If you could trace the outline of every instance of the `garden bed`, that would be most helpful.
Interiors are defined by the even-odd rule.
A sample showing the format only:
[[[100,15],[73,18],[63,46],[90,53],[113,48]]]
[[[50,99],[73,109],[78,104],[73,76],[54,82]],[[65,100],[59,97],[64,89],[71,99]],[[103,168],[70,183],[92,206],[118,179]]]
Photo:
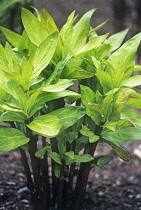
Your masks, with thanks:
[[[141,143],[140,141],[130,142],[123,146],[129,151],[131,158],[129,162],[125,162],[118,158],[108,146],[102,147],[104,146],[100,145],[97,150],[100,155],[104,149],[104,153],[111,154],[114,158],[112,162],[106,166],[101,169],[93,169],[90,174],[89,179],[86,196],[83,206],[83,210],[127,210],[125,209],[137,210],[141,209],[141,159],[136,154],[140,155],[139,150],[140,152]],[[26,187],[26,179],[20,158],[20,155],[17,150],[14,150],[10,152],[0,153],[0,158],[0,210],[25,210],[25,209],[29,210],[33,209],[28,192],[25,187]],[[17,194],[19,189],[25,191],[21,194]]]

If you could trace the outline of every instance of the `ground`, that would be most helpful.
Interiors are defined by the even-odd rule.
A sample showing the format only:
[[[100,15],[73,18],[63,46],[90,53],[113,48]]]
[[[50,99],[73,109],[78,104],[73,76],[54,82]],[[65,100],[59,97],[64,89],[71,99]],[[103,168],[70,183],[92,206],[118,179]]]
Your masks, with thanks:
[[[131,157],[129,162],[125,162],[116,156],[109,146],[103,146],[103,144],[99,145],[97,150],[96,155],[107,154],[114,156],[113,161],[106,166],[100,169],[93,169],[90,174],[87,188],[86,197],[83,206],[83,210],[137,210],[141,209],[141,158],[141,141],[133,141],[135,142],[130,142],[123,145],[128,151]],[[20,157],[18,150],[13,150],[13,151],[0,154],[0,210],[33,210],[32,204],[30,202],[30,197],[26,188],[26,180]],[[18,193],[20,189],[24,191],[22,194]]]

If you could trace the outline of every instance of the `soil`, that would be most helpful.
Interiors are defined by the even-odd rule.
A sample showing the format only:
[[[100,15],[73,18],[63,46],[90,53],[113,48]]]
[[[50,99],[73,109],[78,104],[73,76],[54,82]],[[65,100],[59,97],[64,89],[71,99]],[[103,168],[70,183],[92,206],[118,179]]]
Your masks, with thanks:
[[[96,155],[107,154],[114,156],[113,161],[106,166],[100,169],[92,169],[90,174],[87,188],[86,197],[83,204],[83,210],[137,210],[141,209],[141,145],[141,141],[137,141],[133,142],[130,142],[122,145],[128,150],[131,157],[130,162],[125,162],[118,158],[112,150],[107,146],[99,145],[97,150]],[[10,152],[0,153],[0,210],[34,210],[31,202],[29,193],[27,187],[26,179],[18,150],[17,149]],[[61,27],[65,22],[67,16],[74,10],[76,10],[76,13],[80,14],[80,16],[90,9],[94,8],[98,8],[95,15],[92,20],[92,25],[94,26],[104,21],[108,18],[110,19],[108,24],[104,28],[104,32],[109,32],[113,33],[114,29],[114,23],[113,18],[114,12],[112,8],[112,0],[68,0],[70,1],[64,0],[35,0],[35,6],[40,9],[44,7],[53,16],[56,21],[58,26]]]
[[[137,210],[141,209],[141,145],[141,141],[134,141],[122,145],[129,153],[131,157],[129,162],[125,162],[116,156],[112,149],[108,146],[104,146],[104,144],[100,144],[97,149],[96,155],[108,154],[113,156],[113,161],[106,166],[100,169],[92,169],[90,173],[87,189],[86,196],[83,205],[83,210]],[[30,200],[30,196],[28,190],[26,186],[26,178],[24,174],[24,170],[20,159],[20,155],[17,149],[10,152],[0,153],[0,210],[34,210]],[[22,193],[19,192],[22,191]]]

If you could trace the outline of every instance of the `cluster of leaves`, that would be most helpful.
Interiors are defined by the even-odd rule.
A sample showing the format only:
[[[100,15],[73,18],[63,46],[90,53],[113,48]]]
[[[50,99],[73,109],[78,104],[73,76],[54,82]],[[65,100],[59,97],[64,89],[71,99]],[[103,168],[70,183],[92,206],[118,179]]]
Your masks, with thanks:
[[[19,147],[23,150],[29,151],[32,159],[31,144],[37,144],[38,135],[43,137],[43,148],[39,150],[36,148],[34,152],[37,159],[43,161],[47,155],[53,160],[52,170],[56,178],[70,182],[78,172],[75,168],[75,163],[86,163],[91,168],[101,167],[113,160],[111,156],[106,156],[94,157],[94,153],[97,143],[105,143],[110,145],[119,157],[126,161],[129,161],[129,153],[117,143],[138,140],[139,140],[141,135],[141,116],[134,110],[128,107],[141,108],[141,95],[133,89],[141,84],[141,75],[132,76],[132,72],[140,70],[140,66],[136,66],[134,60],[136,52],[141,40],[141,33],[136,35],[121,46],[122,43],[129,29],[126,29],[109,37],[109,33],[99,36],[97,32],[107,21],[103,23],[95,28],[90,28],[90,21],[95,9],[89,11],[75,24],[76,19],[75,12],[71,13],[62,29],[59,31],[52,17],[43,9],[40,13],[36,10],[36,17],[28,9],[22,9],[22,21],[24,28],[22,36],[3,27],[0,28],[6,37],[8,41],[4,47],[0,44],[0,122],[6,122],[7,126],[1,125],[0,130],[0,151],[9,151]]]

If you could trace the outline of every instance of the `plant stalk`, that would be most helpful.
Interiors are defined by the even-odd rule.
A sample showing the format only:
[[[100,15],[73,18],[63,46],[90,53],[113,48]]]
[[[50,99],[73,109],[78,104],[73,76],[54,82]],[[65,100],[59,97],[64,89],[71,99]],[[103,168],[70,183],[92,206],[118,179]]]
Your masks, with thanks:
[[[37,151],[37,145],[36,136],[34,140],[32,133],[32,132],[29,128],[27,131],[27,132],[29,139],[30,137],[29,146],[29,153],[31,161],[32,170],[34,179],[35,192],[35,196],[36,200],[33,201],[34,207],[35,210],[44,210],[43,203],[43,198],[42,194],[43,188],[42,190],[43,185],[42,187],[42,181],[40,175],[40,164],[39,160],[40,161],[35,155],[35,154]]]
[[[44,164],[44,169],[43,174],[44,172],[43,176],[44,174],[44,186],[45,184],[43,194],[44,206],[46,206],[50,207],[51,196],[50,189],[49,177],[48,164],[48,157],[46,152],[44,156],[44,160],[45,166]],[[44,137],[42,137],[42,143],[43,147],[46,146],[46,138]]]
[[[57,200],[57,210],[61,210],[62,205],[63,197],[62,198],[63,194],[64,182],[65,181],[64,176],[64,167],[66,166],[62,165],[61,166],[60,177],[58,189]]]
[[[21,159],[24,167],[25,173],[27,180],[27,185],[30,191],[32,196],[34,195],[34,189],[33,180],[32,182],[31,174],[27,158],[25,151],[20,148],[19,149],[21,155]]]
[[[87,163],[82,163],[80,167],[79,173],[78,175],[76,184],[73,197],[72,202],[70,209],[71,210],[80,210],[85,196],[86,188],[90,171],[91,169],[91,162]],[[94,153],[96,149],[98,142],[93,142],[95,143],[88,143],[86,148],[84,152],[90,154],[92,156],[94,156]],[[102,127],[99,125],[96,130],[95,134],[99,136],[102,130]]]

